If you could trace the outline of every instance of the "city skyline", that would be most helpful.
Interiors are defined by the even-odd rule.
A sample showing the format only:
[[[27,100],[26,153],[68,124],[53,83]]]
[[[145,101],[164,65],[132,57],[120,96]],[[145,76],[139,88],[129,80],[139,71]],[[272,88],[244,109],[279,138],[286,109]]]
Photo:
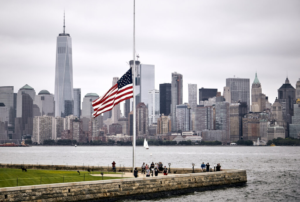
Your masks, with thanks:
[[[252,85],[256,71],[263,88],[263,92],[268,98],[272,104],[277,96],[277,90],[284,82],[287,75],[294,88],[300,76],[299,44],[300,44],[298,23],[300,15],[296,8],[300,6],[298,1],[293,1],[287,3],[279,1],[267,1],[254,4],[249,1],[245,2],[231,1],[232,4],[219,2],[199,2],[193,1],[188,4],[178,1],[172,4],[173,9],[164,10],[169,6],[170,1],[162,2],[136,2],[137,40],[137,52],[140,56],[141,63],[155,65],[155,89],[159,89],[159,83],[171,83],[171,73],[177,71],[183,75],[183,103],[188,102],[188,83],[197,84],[198,88],[217,88],[221,93],[226,85],[226,78],[249,78]],[[83,96],[89,93],[96,93],[102,95],[110,86],[112,77],[120,77],[124,70],[128,68],[128,61],[132,59],[132,3],[120,1],[112,3],[102,1],[84,5],[75,2],[69,5],[69,1],[55,2],[51,4],[32,1],[28,3],[1,3],[0,34],[2,40],[0,67],[6,73],[0,75],[0,86],[14,86],[15,93],[26,84],[30,85],[38,92],[45,89],[54,94],[56,36],[63,30],[63,10],[66,10],[66,29],[72,36],[73,44],[73,64],[74,88],[81,88]],[[109,9],[115,9],[114,15],[109,15]],[[33,6],[36,12],[32,12],[29,8]],[[20,76],[16,76],[15,72],[18,72]]]

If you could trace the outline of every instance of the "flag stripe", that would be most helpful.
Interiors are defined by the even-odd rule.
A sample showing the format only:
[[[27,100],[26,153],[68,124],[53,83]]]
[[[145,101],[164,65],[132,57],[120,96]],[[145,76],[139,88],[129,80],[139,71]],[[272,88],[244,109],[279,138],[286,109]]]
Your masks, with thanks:
[[[133,89],[132,74],[131,69],[129,69],[114,86],[113,86],[105,93],[103,97],[97,99],[97,100],[93,101],[92,105],[94,110],[93,115],[94,118],[100,115],[105,112],[112,110],[114,106],[118,105],[121,102],[125,100],[129,99],[133,97]]]

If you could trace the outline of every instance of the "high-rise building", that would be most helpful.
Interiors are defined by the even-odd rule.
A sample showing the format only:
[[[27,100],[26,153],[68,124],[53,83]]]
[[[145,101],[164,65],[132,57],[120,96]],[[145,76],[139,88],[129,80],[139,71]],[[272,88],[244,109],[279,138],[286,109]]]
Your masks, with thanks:
[[[159,100],[159,91],[154,89],[154,90],[149,91],[148,111],[149,119],[149,126],[153,124],[157,123],[157,119],[159,118],[160,109],[158,108],[160,107]]]
[[[56,58],[55,81],[55,117],[64,117],[73,114],[74,105],[73,86],[73,75],[72,52],[72,40],[69,34],[65,33],[65,22],[63,28],[63,33],[60,33],[57,38],[56,51]]]
[[[171,93],[171,102],[172,100],[171,107],[171,119],[172,131],[177,131],[176,111],[176,107],[177,105],[181,105],[183,102],[183,78],[182,74],[175,72],[173,74],[172,72]]]
[[[196,130],[195,125],[195,116],[197,105],[197,84],[188,84],[188,102],[191,108],[191,130]]]
[[[20,139],[22,135],[32,135],[33,119],[33,101],[35,98],[35,94],[36,96],[35,90],[27,84],[21,88],[18,92],[17,97],[17,117],[15,120],[15,131],[13,139]]]
[[[128,128],[128,118],[124,117],[121,117],[118,121],[118,122],[122,127],[122,134],[127,134]]]
[[[92,102],[100,97],[99,96],[99,95],[95,93],[87,93],[83,99],[82,106],[82,113],[81,118],[82,116],[82,125],[83,131],[89,131],[89,127],[90,121],[92,117],[92,115],[94,111],[92,106]]]
[[[160,96],[159,94],[160,100],[160,112],[161,116],[163,113],[165,116],[169,116],[171,112],[171,83],[164,83],[159,85],[159,90]]]
[[[216,97],[218,90],[219,89],[213,89],[203,88],[203,87],[199,89],[199,102],[202,101],[208,100],[210,98]]]
[[[230,111],[229,113],[230,104],[227,102],[216,102],[215,109],[215,129],[218,130],[223,130],[225,131],[225,135],[226,136],[222,137],[222,142],[226,144],[230,142]]]
[[[250,109],[250,79],[242,78],[227,78],[226,81],[226,87],[229,87],[231,92],[231,103],[245,102],[247,103],[248,112]]]
[[[14,123],[16,115],[16,100],[14,94],[14,87],[12,86],[1,86],[0,89],[0,103],[3,103],[7,108],[9,111],[8,126],[10,127],[14,127]]]
[[[75,88],[73,89],[74,101],[74,108],[73,113],[74,111],[74,116],[78,117],[79,119],[81,116],[81,89],[79,88]]]
[[[290,83],[288,78],[286,78],[285,82],[278,90],[278,100],[281,104],[283,117],[284,122],[286,123],[284,127],[285,129],[285,134],[287,138],[289,134],[289,125],[291,122],[292,121],[291,118],[293,115],[293,105],[295,101],[295,95],[296,91],[295,89]]]
[[[42,115],[50,116],[54,116],[54,96],[47,91],[48,90],[41,90],[35,97],[33,104],[37,106],[38,110],[38,114],[35,114],[35,116],[44,116]]]
[[[230,87],[224,87],[223,91],[223,95],[226,102],[231,103],[231,94]]]
[[[300,99],[300,77],[296,84],[296,93],[295,97],[296,99]]]
[[[141,64],[140,61],[135,61],[136,63],[136,73],[135,80],[136,84],[135,87],[136,101],[136,105],[137,107],[138,103],[142,102],[146,105],[148,105],[148,95],[149,91],[155,89],[155,66],[153,65],[145,64]],[[132,68],[133,64],[133,60],[130,61],[130,65]]]
[[[118,123],[119,118],[121,117],[120,104],[119,104],[115,106],[114,106],[112,110],[111,109],[112,113],[112,117],[111,115],[112,123]],[[113,80],[112,85],[113,87],[116,83],[117,85],[117,83],[119,79],[118,77],[114,77]]]
[[[131,99],[127,99],[126,101],[125,99],[124,106],[124,116],[127,117],[128,117],[128,113],[129,114],[131,110],[130,111]]]
[[[234,103],[230,104],[230,141],[233,142],[240,140],[243,134],[242,119],[247,113],[248,109],[247,108],[247,103],[243,102],[238,102],[240,103]]]
[[[171,132],[171,123],[170,116],[160,115],[162,116],[158,119],[157,124],[157,134],[166,134],[170,132]]]
[[[137,105],[136,114],[136,134],[139,135],[148,135],[148,109],[146,105],[142,102]]]
[[[252,101],[251,107],[251,111],[254,112],[261,112],[265,110],[266,108],[266,96],[263,94],[262,93],[261,83],[259,81],[256,72],[255,77],[255,78],[252,85],[251,92],[251,98],[252,96],[251,103]]]
[[[44,143],[44,140],[48,140],[52,139],[52,129],[53,129],[52,125],[53,117],[49,116],[37,116],[33,118],[33,128],[32,141],[33,143],[42,144]]]
[[[295,104],[294,105],[294,116],[292,118],[292,124],[288,125],[290,126],[290,130],[289,137],[297,138],[300,139],[300,100]]]
[[[213,118],[213,108],[214,107],[210,106],[197,105],[196,111],[195,114],[195,118],[194,131],[201,132],[199,131],[208,130],[212,130],[214,129]]]
[[[191,123],[190,119],[191,115],[191,108],[186,102],[185,104],[179,105],[176,106],[176,117],[177,131],[181,130],[179,131],[183,132],[190,131],[191,129]]]

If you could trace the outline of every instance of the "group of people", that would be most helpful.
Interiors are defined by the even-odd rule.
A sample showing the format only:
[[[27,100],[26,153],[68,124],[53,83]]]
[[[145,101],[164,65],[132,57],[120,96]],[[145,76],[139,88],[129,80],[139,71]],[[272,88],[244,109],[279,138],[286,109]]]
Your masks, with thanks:
[[[209,163],[205,164],[204,165],[204,161],[201,165],[202,170],[206,170],[206,172],[210,172],[210,164]],[[221,171],[221,166],[219,162],[216,167],[215,166],[216,171]]]
[[[152,162],[150,165],[150,166],[144,162],[141,167],[142,173],[142,174],[146,174],[146,177],[150,177],[150,173],[151,173],[153,177],[153,175],[158,176],[158,173],[161,172],[165,175],[168,175],[168,170],[165,165],[164,167],[163,164],[161,162],[157,163]],[[138,171],[136,167],[134,171],[134,176],[137,177],[138,177]]]

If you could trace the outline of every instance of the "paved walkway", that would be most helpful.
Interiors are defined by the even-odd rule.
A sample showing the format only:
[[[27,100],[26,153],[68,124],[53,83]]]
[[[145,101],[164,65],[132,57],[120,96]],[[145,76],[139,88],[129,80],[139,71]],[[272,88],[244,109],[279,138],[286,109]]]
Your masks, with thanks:
[[[123,174],[105,174],[102,176],[107,177],[121,177],[130,178],[135,177],[132,175],[134,174],[130,172],[126,172],[122,175]],[[146,177],[146,175],[139,173],[138,174],[138,178],[142,178]],[[95,176],[100,177],[103,175],[99,174],[91,174],[91,176]],[[163,173],[158,173],[158,176],[163,176]],[[150,173],[150,178],[152,177]],[[175,175],[173,174],[168,174],[171,175]],[[153,177],[155,177],[154,175]]]

